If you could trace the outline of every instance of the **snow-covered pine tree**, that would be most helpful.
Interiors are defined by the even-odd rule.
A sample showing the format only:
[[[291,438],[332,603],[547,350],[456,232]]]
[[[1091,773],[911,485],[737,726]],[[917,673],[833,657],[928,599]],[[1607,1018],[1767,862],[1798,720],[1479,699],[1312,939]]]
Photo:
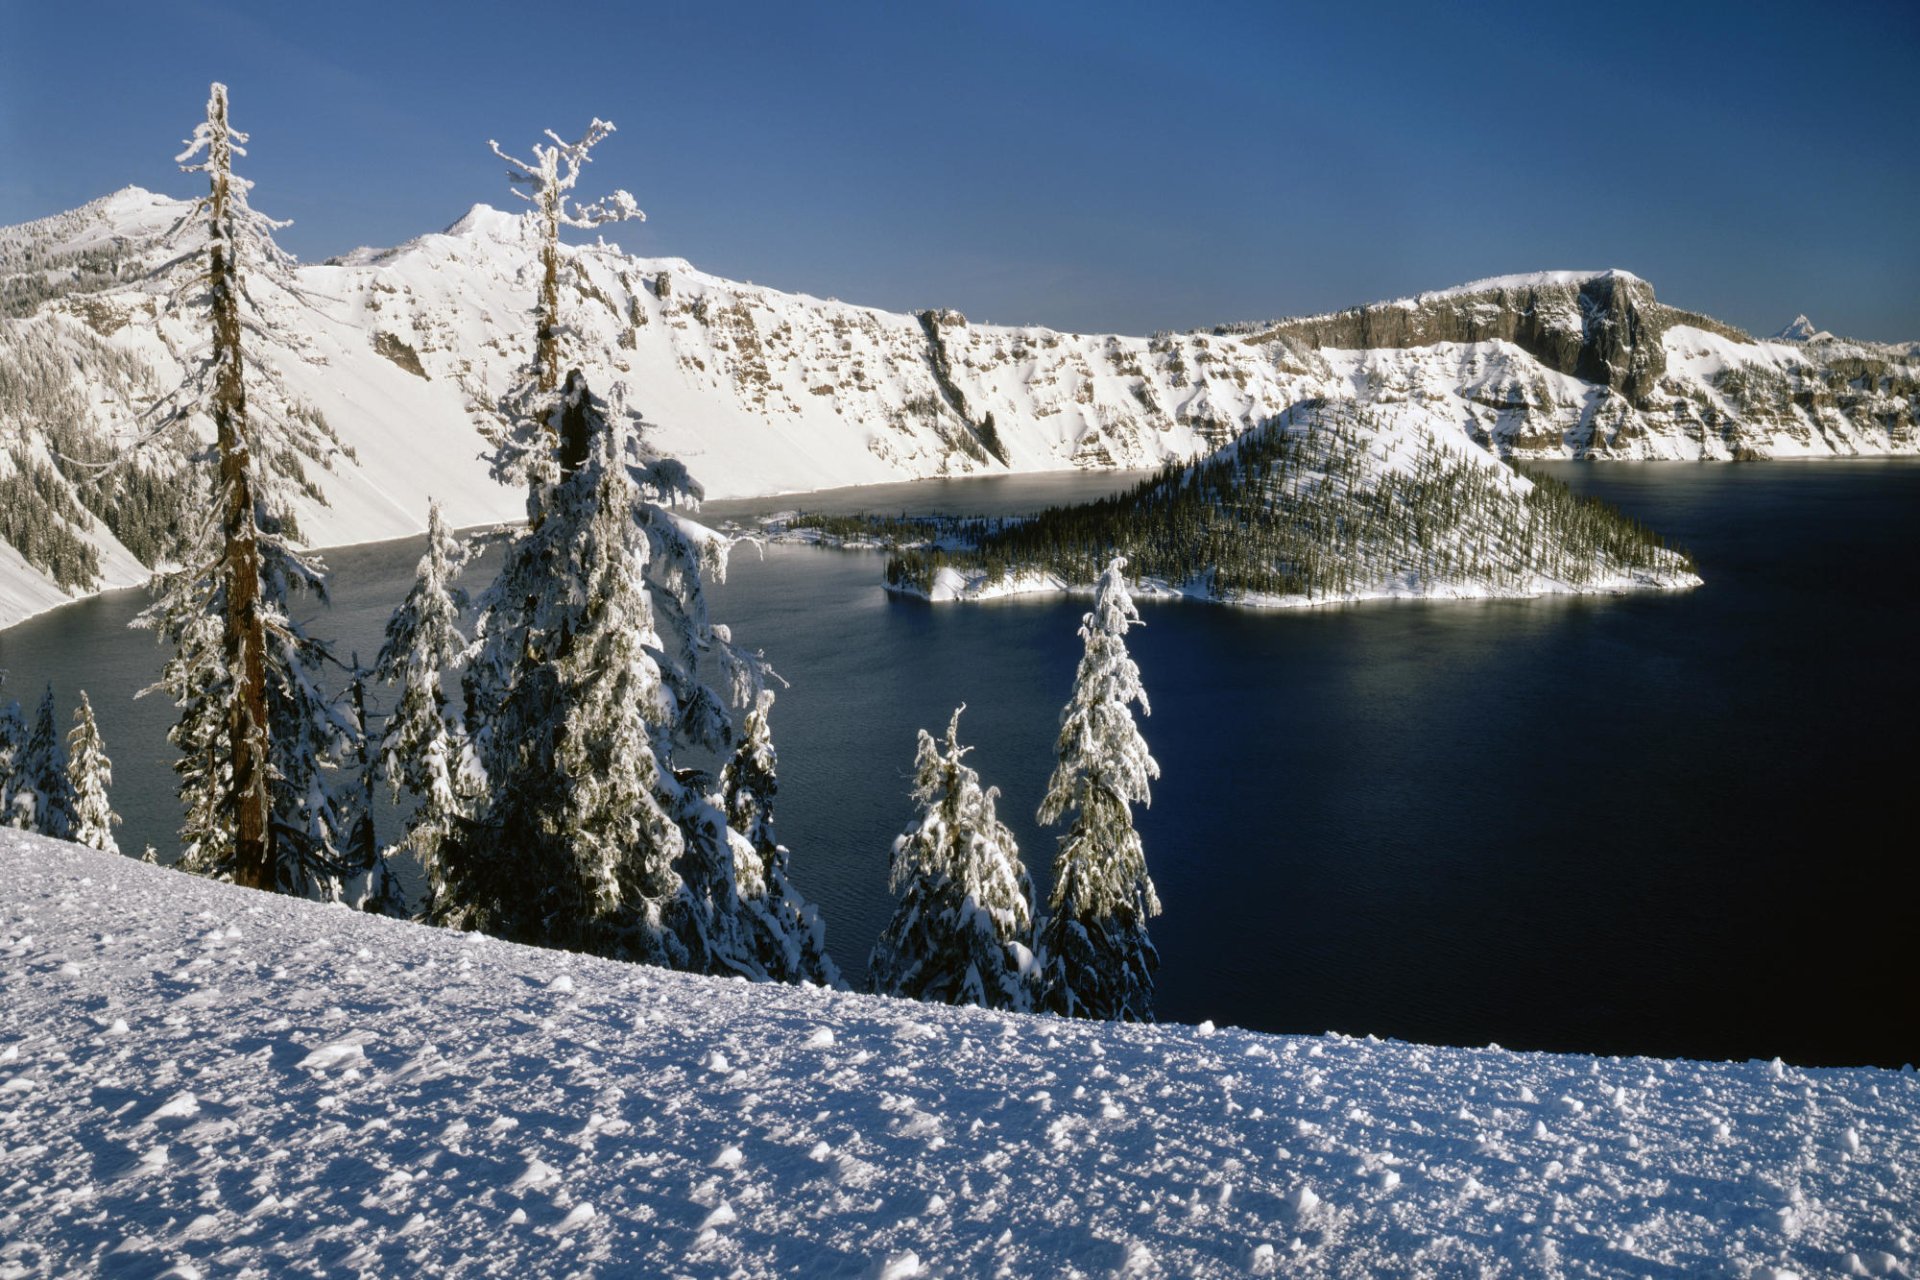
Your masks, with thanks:
[[[709,653],[738,666],[729,634],[708,619],[702,581],[724,575],[728,541],[670,508],[695,508],[702,493],[677,461],[645,452],[627,415],[594,394],[577,368],[555,394],[564,332],[559,316],[560,226],[587,227],[641,215],[626,192],[588,206],[568,200],[590,148],[613,130],[597,119],[579,142],[536,147],[531,164],[506,156],[512,181],[530,186],[542,247],[534,361],[504,402],[492,460],[495,477],[528,483],[528,526],[506,549],[498,579],[484,595],[463,672],[468,737],[488,795],[442,845],[446,887],[434,916],[449,923],[683,968],[767,977],[755,915],[741,897],[737,873],[745,840],[731,828],[713,778],[675,764],[675,753],[692,747],[719,755],[734,745],[727,705],[699,678],[700,662]]]
[[[770,688],[754,688],[735,751],[721,775],[728,820],[735,833],[735,885],[750,927],[748,941],[752,953],[767,976],[782,981],[803,981],[834,987],[842,986],[840,975],[825,946],[825,929],[817,908],[806,901],[790,881],[790,851],[778,841],[773,822],[773,804],[778,791],[776,752],[769,727],[769,713],[776,697]]]
[[[1123,640],[1128,628],[1142,623],[1122,575],[1126,560],[1115,557],[1099,579],[1092,610],[1084,616],[1079,631],[1085,645],[1058,740],[1058,760],[1037,818],[1052,825],[1071,812],[1072,824],[1058,845],[1048,915],[1038,934],[1039,1006],[1067,1016],[1144,1022],[1153,1020],[1153,977],[1159,957],[1148,935],[1146,920],[1161,910],[1129,808],[1132,803],[1150,803],[1150,783],[1160,772],[1136,726],[1129,704],[1149,713],[1148,698]]]
[[[64,840],[71,840],[77,824],[77,798],[69,772],[64,740],[57,728],[54,694],[49,684],[38,707],[33,724],[16,759],[7,825]]]
[[[75,826],[70,838],[76,842],[109,853],[120,853],[111,829],[122,822],[111,806],[108,790],[112,782],[112,763],[106,752],[86,692],[82,689],[74,716],[74,726],[67,738],[68,768],[75,797]]]
[[[521,940],[583,949],[676,968],[708,968],[707,916],[677,866],[730,854],[720,820],[717,850],[690,851],[683,819],[694,800],[670,761],[674,728],[685,719],[710,720],[718,700],[682,707],[661,665],[670,656],[650,599],[655,547],[635,515],[639,502],[625,436],[575,372],[552,413],[580,412],[590,419],[592,446],[584,463],[549,488],[542,503],[547,519],[526,528],[505,550],[501,572],[481,600],[474,644],[464,674],[469,734],[488,785],[485,801],[441,843],[444,890],[434,907],[437,920]]]
[[[245,154],[246,135],[230,128],[225,85],[212,85],[206,116],[179,157],[184,172],[208,174],[210,190],[191,216],[204,215],[206,270],[199,302],[208,313],[209,353],[175,398],[172,422],[211,421],[214,440],[209,519],[183,541],[180,568],[154,576],[154,602],[135,624],[157,630],[175,649],[153,690],[169,693],[181,715],[168,737],[181,752],[183,869],[301,896],[337,900],[344,879],[362,869],[346,865],[335,845],[344,827],[322,771],[338,765],[350,746],[353,729],[321,687],[320,668],[330,655],[290,618],[287,603],[295,594],[326,595],[318,559],[298,553],[287,536],[288,502],[273,484],[273,470],[258,466],[247,404],[242,336],[248,329],[241,263],[273,252],[267,232],[277,225],[251,209],[246,196],[252,184],[231,171],[232,156]]]
[[[490,139],[489,148],[506,163],[514,194],[535,206],[531,212],[540,238],[541,283],[536,307],[534,358],[525,379],[508,394],[504,429],[494,438],[493,475],[504,482],[529,484],[530,520],[540,521],[539,499],[544,489],[584,462],[589,447],[582,419],[552,412],[554,394],[561,385],[560,228],[591,229],[614,222],[646,219],[633,197],[623,189],[587,205],[570,198],[593,148],[616,130],[612,123],[595,118],[580,139],[569,143],[549,129],[545,132],[553,145],[535,144],[531,161],[516,159]]]
[[[355,787],[341,805],[349,824],[341,858],[346,875],[341,887],[342,900],[362,911],[396,917],[408,915],[403,889],[391,872],[378,842],[374,817],[376,760],[368,732],[365,687],[369,672],[360,666],[357,651],[351,659],[352,678],[347,692],[354,730],[352,741]]]
[[[373,765],[398,797],[404,791],[418,800],[402,844],[417,856],[427,883],[423,914],[432,915],[445,890],[444,874],[440,864],[440,845],[457,817],[467,812],[479,791],[464,726],[448,708],[442,677],[457,668],[468,643],[458,624],[468,596],[453,581],[467,557],[462,544],[446,526],[438,502],[429,506],[427,548],[417,566],[415,583],[387,623],[384,643],[372,670],[375,679],[398,687],[398,701],[386,722]]]
[[[10,826],[14,794],[19,786],[19,763],[26,744],[27,730],[21,708],[17,700],[0,701],[0,826]],[[0,687],[4,687],[5,673],[0,671]]]
[[[894,841],[889,883],[901,902],[869,958],[869,985],[874,992],[952,1004],[1028,1011],[1033,999],[1032,888],[1011,831],[996,818],[997,787],[982,790],[977,773],[962,762],[969,749],[958,742],[957,728],[964,705],[954,712],[943,744],[924,730],[919,731],[913,796],[921,815]]]
[[[220,516],[220,566],[209,596],[218,596],[225,618],[221,653],[227,672],[226,708],[228,793],[233,828],[231,874],[236,883],[258,888],[273,888],[281,879],[273,866],[266,680],[266,613],[259,595],[262,572],[245,394],[238,242],[242,233],[235,205],[245,205],[248,182],[235,182],[231,162],[236,149],[243,156],[247,136],[230,129],[226,86],[212,84],[206,114],[177,160],[185,171],[208,173],[210,189],[206,199],[211,390],[205,406],[214,423],[219,471],[216,495]],[[185,163],[204,152],[207,158],[195,165]]]

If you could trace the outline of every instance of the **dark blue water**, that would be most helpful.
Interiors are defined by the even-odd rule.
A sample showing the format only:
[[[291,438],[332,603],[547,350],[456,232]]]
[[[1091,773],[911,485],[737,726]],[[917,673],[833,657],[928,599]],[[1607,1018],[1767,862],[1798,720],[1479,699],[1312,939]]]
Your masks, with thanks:
[[[1162,1016],[1306,1033],[1329,1029],[1436,1042],[1628,1053],[1895,1065],[1920,1058],[1920,989],[1914,977],[1915,732],[1920,720],[1920,464],[1582,465],[1555,469],[1577,488],[1606,496],[1694,552],[1709,585],[1696,592],[1593,599],[1409,604],[1259,614],[1191,604],[1148,604],[1131,644],[1155,704],[1143,728],[1164,769],[1153,806],[1137,817],[1167,912],[1156,923]],[[854,977],[891,907],[884,880],[889,841],[911,815],[906,794],[915,733],[967,702],[961,730],[1044,890],[1053,838],[1031,822],[1051,764],[1053,734],[1078,655],[1078,600],[1030,600],[932,608],[880,592],[878,555],[777,547],[736,552],[731,582],[714,592],[716,611],[792,680],[773,714],[784,784],[779,815],[801,885],[824,906],[833,952]],[[149,637],[120,629],[139,601],[122,596],[76,605],[0,635],[15,695],[47,678],[90,686],[116,763],[128,847],[171,839],[166,707],[125,700],[160,662]],[[324,626],[370,654],[387,608],[406,590],[415,543],[334,551],[338,605]],[[900,490],[809,507],[1004,509],[1050,499],[1045,484]]]

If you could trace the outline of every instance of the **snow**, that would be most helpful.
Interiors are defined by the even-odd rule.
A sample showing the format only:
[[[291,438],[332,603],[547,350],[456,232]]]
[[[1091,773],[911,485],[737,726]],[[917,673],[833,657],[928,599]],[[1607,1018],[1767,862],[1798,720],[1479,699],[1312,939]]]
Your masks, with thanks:
[[[1429,302],[1500,292],[1542,288],[1579,287],[1594,280],[1611,279],[1622,283],[1647,284],[1641,277],[1620,269],[1598,270],[1548,270],[1488,277],[1442,288],[1365,304],[1351,310],[1385,307],[1413,309]],[[1288,317],[1287,321],[1332,319],[1344,312],[1325,312],[1303,317]]]
[[[1920,1076],[1908,1071],[1593,1058],[1169,1026],[1115,1026],[710,979],[523,947],[243,890],[9,830],[0,846],[0,1275],[96,1274],[1113,1275],[1915,1275],[1920,1260]]]
[[[1610,279],[1620,283],[1645,284],[1644,280],[1630,272],[1618,269],[1584,271],[1554,270],[1496,276],[1419,294],[1416,299],[1401,299],[1384,305],[1408,305],[1417,301],[1453,298],[1493,292],[1554,287],[1578,287],[1596,280]]]
[[[1511,343],[1446,344],[1406,351],[1289,353],[1208,333],[1142,338],[963,323],[938,325],[952,377],[976,423],[992,413],[1007,461],[994,460],[942,396],[919,318],[722,279],[677,258],[636,258],[606,245],[565,247],[575,279],[567,313],[594,388],[644,417],[657,450],[682,459],[710,498],[747,497],[940,476],[1155,466],[1209,451],[1221,440],[1314,397],[1394,408],[1466,443],[1501,441],[1528,457],[1692,458],[1733,456],[1723,438],[1676,410],[1637,409],[1594,385],[1553,373]],[[446,229],[397,246],[284,269],[284,279],[248,278],[271,340],[248,350],[277,373],[289,396],[322,413],[345,449],[306,468],[327,499],[298,505],[300,527],[315,547],[370,542],[421,532],[429,499],[441,500],[450,526],[469,527],[524,518],[524,493],[488,479],[479,425],[530,357],[536,245],[523,218],[478,204]],[[175,385],[201,338],[192,315],[158,307],[147,285],[129,282],[0,326],[0,339],[31,330],[68,343],[103,342],[138,359],[160,387]],[[0,231],[0,269],[30,248],[54,254],[121,238],[150,266],[164,259],[155,239],[188,205],[131,187],[71,213]],[[1794,405],[1778,430],[1756,430],[1748,449],[1789,455],[1912,452],[1913,442],[1830,412],[1821,420]],[[0,627],[72,598],[0,546]],[[1492,278],[1403,300],[1402,305],[1508,289],[1565,285],[1623,272],[1554,271]],[[102,550],[104,587],[137,585],[147,572],[102,526],[84,535]],[[132,432],[125,406],[91,386],[87,430],[125,442]],[[1774,368],[1788,351],[1804,362],[1806,343],[1740,344],[1724,359]],[[1690,389],[1717,396],[1699,370],[1680,369]]]
[[[1834,339],[1834,335],[1827,331],[1818,329],[1804,313],[1796,316],[1794,320],[1772,336],[1771,340],[1777,342],[1793,342],[1802,343]]]

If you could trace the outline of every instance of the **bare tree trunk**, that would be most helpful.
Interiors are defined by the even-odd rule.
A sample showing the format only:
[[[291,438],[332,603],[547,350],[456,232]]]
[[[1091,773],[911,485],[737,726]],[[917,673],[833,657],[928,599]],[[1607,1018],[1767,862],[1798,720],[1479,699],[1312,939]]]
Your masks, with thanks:
[[[270,826],[265,630],[260,598],[261,563],[255,521],[242,365],[238,267],[229,189],[231,144],[228,138],[225,91],[216,91],[213,113],[210,274],[215,382],[212,406],[219,453],[219,497],[224,538],[222,576],[227,596],[223,652],[234,687],[226,722],[232,762],[231,801],[234,830],[234,882],[256,888],[277,889]]]
[[[541,391],[553,391],[560,385],[558,328],[559,324],[559,256],[558,252],[559,196],[557,192],[546,196],[553,207],[544,211],[543,225],[544,237],[541,252],[542,279],[536,335],[536,359],[538,370],[538,386]]]

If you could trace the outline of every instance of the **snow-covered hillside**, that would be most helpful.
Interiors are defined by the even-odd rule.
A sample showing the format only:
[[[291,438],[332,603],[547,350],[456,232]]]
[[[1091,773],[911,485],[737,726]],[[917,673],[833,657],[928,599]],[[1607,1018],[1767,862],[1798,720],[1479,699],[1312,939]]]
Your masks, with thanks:
[[[1823,340],[1756,343],[1728,327],[1656,303],[1649,284],[1621,272],[1561,272],[1501,278],[1325,317],[1146,339],[972,324],[956,312],[893,313],[719,279],[676,259],[638,259],[606,246],[569,249],[576,270],[564,308],[592,383],[654,424],[659,447],[684,459],[711,496],[742,496],[955,474],[1157,464],[1206,452],[1291,408],[1331,401],[1390,407],[1495,451],[1529,457],[1709,458],[1914,452],[1920,371],[1917,349]],[[536,256],[521,219],[479,205],[448,229],[387,251],[359,250],[323,264],[266,268],[252,276],[259,328],[249,348],[280,384],[255,389],[257,415],[300,423],[308,440],[285,459],[312,487],[296,514],[314,546],[417,533],[432,495],[456,525],[519,517],[522,497],[486,479],[479,427],[528,354]],[[143,410],[179,380],[203,343],[173,284],[193,263],[147,278],[178,254],[161,240],[188,205],[130,187],[71,213],[0,231],[0,408],[6,415],[0,482],[38,466],[37,489],[59,486],[54,457],[111,457],[144,430]],[[99,585],[125,585],[145,576],[137,531],[167,519],[165,493],[128,493],[57,496],[37,518],[95,548]],[[3,537],[32,564],[0,547],[0,626],[58,602],[84,586],[49,553]],[[141,463],[148,490],[177,478],[184,446]]]
[[[695,977],[507,944],[235,888],[16,832],[0,834],[0,1275],[400,1274],[745,1276],[1080,1275],[1914,1275],[1920,1260],[1920,1075],[1898,1072],[1526,1054],[1194,1028],[1100,1025]]]

